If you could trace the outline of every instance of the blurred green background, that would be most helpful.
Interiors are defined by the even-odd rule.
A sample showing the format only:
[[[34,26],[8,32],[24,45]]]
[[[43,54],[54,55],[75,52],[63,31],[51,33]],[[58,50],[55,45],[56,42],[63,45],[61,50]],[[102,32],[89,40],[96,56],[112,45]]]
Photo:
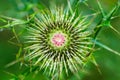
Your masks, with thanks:
[[[85,74],[81,76],[81,79],[77,78],[75,75],[71,75],[71,76],[65,78],[65,80],[120,80],[120,56],[117,55],[102,48],[98,46],[97,47],[98,50],[93,53],[93,54],[95,57],[97,63],[98,63],[101,74],[99,72],[95,65],[91,63],[90,62],[87,66],[88,73]],[[67,0],[0,0],[0,16],[2,15],[20,19],[22,19],[26,18],[26,16],[32,13],[32,9],[34,6],[38,5],[40,6],[36,6],[40,8],[42,4],[47,7],[51,6],[52,4],[63,5],[67,5]],[[16,64],[8,68],[5,68],[5,65],[15,60],[16,58],[16,54],[18,53],[19,47],[15,46],[8,42],[9,39],[15,35],[8,29],[3,29],[5,30],[0,29],[0,80],[12,80],[12,75],[6,72],[10,72],[13,73],[17,75],[20,73],[21,73],[22,69],[19,69],[19,64]],[[97,38],[100,42],[119,52],[120,52],[120,35],[119,35],[109,27],[103,27]],[[88,0],[87,3],[89,6],[89,7],[84,4],[80,3],[80,4],[78,7],[79,11],[81,11],[84,15],[88,15],[93,13],[95,12],[94,10],[98,11],[99,11],[99,9],[96,0]],[[117,0],[98,0],[100,1],[105,12],[108,13],[114,7],[117,2]],[[112,25],[112,26],[118,30],[120,33],[120,8],[114,16],[119,16],[110,21]],[[35,78],[31,78],[31,77],[33,74],[31,73],[27,78],[26,76],[25,80],[48,80],[50,79],[46,76],[42,74],[42,70]],[[91,25],[92,26],[94,26],[98,23],[101,18],[102,17],[97,17]],[[0,22],[0,26],[5,24],[1,21]],[[73,3],[77,0],[71,0]],[[90,8],[95,9],[93,10],[90,9]],[[79,0],[81,1],[83,0]]]

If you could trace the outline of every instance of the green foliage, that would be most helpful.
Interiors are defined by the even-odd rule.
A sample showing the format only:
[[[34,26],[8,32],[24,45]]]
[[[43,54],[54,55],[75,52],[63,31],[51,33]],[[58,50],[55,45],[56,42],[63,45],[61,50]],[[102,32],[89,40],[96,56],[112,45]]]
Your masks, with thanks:
[[[8,57],[14,54],[14,57],[16,54],[16,57],[12,58],[13,59],[9,61],[9,60],[5,62],[7,64],[3,64],[1,63],[0,62],[1,66],[6,66],[7,68],[3,69],[3,67],[0,68],[2,72],[0,73],[1,77],[1,80],[41,80],[48,80],[52,79],[65,80],[88,80],[86,79],[93,80],[114,80],[114,79],[118,80],[120,79],[119,75],[120,69],[119,70],[120,62],[119,64],[120,58],[119,60],[120,54],[120,48],[119,44],[120,40],[120,30],[119,26],[120,18],[120,0],[114,0],[108,1],[110,0],[104,0],[107,2],[105,6],[112,6],[112,1],[116,2],[115,3],[113,7],[109,10],[106,11],[105,7],[104,6],[104,1],[96,0],[57,0],[50,0],[52,1],[46,0],[17,0],[7,0],[8,2],[8,9],[3,8],[3,11],[1,8],[0,17],[0,37],[1,35],[0,42],[0,56],[8,56]],[[28,54],[27,53],[23,48],[26,46],[24,42],[23,44],[25,34],[28,34],[27,30],[29,22],[30,23],[32,23],[33,18],[35,17],[37,13],[44,11],[42,10],[47,10],[46,8],[52,9],[59,5],[59,6],[62,6],[72,14],[76,13],[75,17],[79,17],[77,16],[79,15],[83,16],[83,18],[87,17],[87,19],[86,19],[89,23],[88,25],[90,30],[94,33],[92,36],[94,45],[92,46],[93,50],[89,52],[88,56],[91,56],[85,62],[85,64],[82,70],[78,71],[76,74],[70,73],[67,76],[64,71],[60,77],[58,74],[49,76],[47,73],[48,72],[44,73],[43,74],[44,70],[39,70],[39,66],[34,66],[29,62],[25,62],[28,61],[24,59],[24,55]],[[5,51],[2,50],[7,49],[12,53],[9,54],[5,54],[5,55],[2,53],[9,53]],[[0,1],[1,6],[1,7],[5,7],[5,6],[1,4],[2,3],[6,4],[5,3],[5,1]],[[113,25],[113,23],[114,25],[116,20],[118,22],[117,26]],[[1,57],[1,61],[6,60],[8,60]],[[4,34],[7,34],[8,39],[4,38],[6,35]],[[11,43],[11,44],[15,46],[6,46]],[[98,46],[102,49],[100,50],[95,50],[98,49]],[[8,34],[4,31],[10,32],[12,33]],[[13,67],[13,69],[8,69],[11,67]],[[3,43],[5,45],[2,47]],[[108,54],[110,53],[115,53],[113,54]],[[96,4],[94,6],[93,2],[94,3]],[[3,72],[4,70],[4,74],[2,74]],[[30,50],[27,51],[30,52]],[[114,73],[114,75],[111,74]]]

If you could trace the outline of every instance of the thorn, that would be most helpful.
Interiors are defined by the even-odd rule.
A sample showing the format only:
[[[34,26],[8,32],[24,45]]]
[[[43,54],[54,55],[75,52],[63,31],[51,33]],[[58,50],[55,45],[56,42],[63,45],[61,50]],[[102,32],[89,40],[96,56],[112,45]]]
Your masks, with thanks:
[[[73,14],[74,13],[71,6],[70,1],[71,0],[67,0],[69,9],[70,9],[71,14]]]
[[[120,34],[120,32],[116,30],[113,26],[110,25],[110,28],[115,31],[119,36]]]
[[[92,41],[96,43],[95,44],[111,52],[119,56],[120,56],[120,53],[116,51],[105,45],[100,42],[96,41],[98,40],[94,40]]]
[[[92,57],[93,63],[96,67],[98,71],[100,74],[101,76],[102,74],[102,73],[99,67],[99,66],[96,61],[93,55]]]
[[[99,1],[97,0],[98,5],[101,12],[104,18],[105,17],[106,17],[105,13]]]

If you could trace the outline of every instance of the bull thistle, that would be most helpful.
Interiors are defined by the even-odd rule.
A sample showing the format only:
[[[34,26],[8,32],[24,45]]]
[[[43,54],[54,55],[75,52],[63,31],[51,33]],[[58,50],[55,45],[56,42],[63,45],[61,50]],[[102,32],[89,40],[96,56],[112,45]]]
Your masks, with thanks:
[[[14,35],[10,40],[9,42],[16,38],[16,39],[18,43],[19,44],[12,42],[11,43],[20,47],[20,48],[17,55],[16,56],[17,60],[14,61],[7,65],[7,67],[8,67],[20,61],[25,63],[26,61],[28,66],[28,67],[25,73],[19,74],[21,75],[16,76],[12,74],[14,78],[10,80],[24,80],[24,79],[31,71],[31,66],[33,70],[37,72],[37,71],[43,69],[46,74],[48,70],[50,76],[52,76],[52,79],[58,77],[56,78],[60,78],[61,74],[65,72],[65,74],[70,75],[68,74],[72,72],[73,74],[81,70],[88,61],[92,61],[98,69],[99,73],[101,73],[97,64],[94,58],[91,54],[93,51],[96,45],[97,45],[111,52],[120,56],[120,53],[105,45],[98,41],[97,42],[97,37],[103,27],[108,27],[115,31],[116,33],[120,35],[119,31],[118,31],[113,27],[112,26],[110,22],[110,21],[117,16],[113,16],[119,8],[120,6],[119,1],[118,4],[107,14],[105,13],[99,1],[97,0],[96,0],[99,8],[100,12],[93,14],[82,16],[80,13],[78,16],[77,9],[78,3],[84,3],[88,8],[90,6],[85,2],[88,0],[78,0],[78,2],[75,6],[75,10],[73,11],[69,0],[68,1],[68,9],[64,9],[63,7],[59,7],[50,9],[45,9],[39,10],[36,7],[32,8],[32,11],[35,11],[35,16],[34,14],[27,20],[21,20],[4,16],[0,16],[0,19],[4,22],[8,22],[8,24],[4,26],[0,27],[1,31],[4,28],[11,28]],[[27,29],[28,33],[29,34],[25,34],[24,39],[25,37],[23,45],[22,42],[18,37],[20,36],[23,38],[21,35],[23,32],[21,31],[20,33],[16,33],[15,26],[17,25],[23,24],[27,25],[28,26],[24,28]],[[96,14],[100,14],[102,16],[101,20],[97,23],[95,27],[92,28],[88,25],[92,24],[92,20],[88,20],[88,16],[90,16],[95,15],[100,16]],[[24,55],[25,56],[21,57],[21,53],[24,52],[25,51]],[[91,8],[93,7],[90,7],[90,9],[95,11],[97,11]],[[3,18],[10,20],[10,21],[3,20],[5,19]],[[24,45],[24,49],[23,51],[23,47]],[[38,13],[37,12],[36,10],[38,10]]]
[[[70,11],[66,11],[61,7],[62,8],[57,8],[54,10],[41,11],[40,14],[35,16],[29,24],[29,27],[27,28],[29,32],[29,34],[24,38],[26,38],[26,42],[24,42],[30,45],[25,48],[25,49],[30,50],[29,54],[26,56],[24,57],[28,59],[28,61],[31,61],[34,66],[39,66],[41,70],[42,69],[49,70],[49,74],[53,74],[59,71],[60,73],[61,74],[64,69],[67,75],[69,71],[70,71],[74,73],[78,71],[79,71],[80,67],[81,67],[87,62],[85,62],[88,57],[87,55],[91,52],[93,43],[92,44],[91,37],[92,33],[88,28],[88,22],[86,21],[86,17],[82,17],[81,15],[78,16],[77,17],[75,12],[73,13],[68,12]]]

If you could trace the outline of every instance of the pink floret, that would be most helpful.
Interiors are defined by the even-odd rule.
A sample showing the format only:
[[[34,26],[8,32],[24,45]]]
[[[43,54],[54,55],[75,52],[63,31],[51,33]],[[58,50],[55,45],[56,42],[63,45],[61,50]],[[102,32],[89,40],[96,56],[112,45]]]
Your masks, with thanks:
[[[56,46],[59,47],[63,45],[65,41],[65,36],[63,34],[59,33],[58,33],[54,35],[52,39],[52,43]]]

